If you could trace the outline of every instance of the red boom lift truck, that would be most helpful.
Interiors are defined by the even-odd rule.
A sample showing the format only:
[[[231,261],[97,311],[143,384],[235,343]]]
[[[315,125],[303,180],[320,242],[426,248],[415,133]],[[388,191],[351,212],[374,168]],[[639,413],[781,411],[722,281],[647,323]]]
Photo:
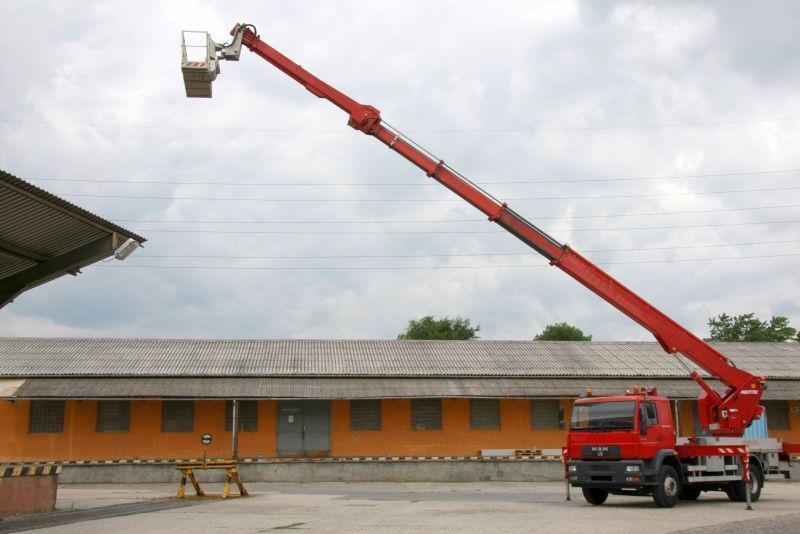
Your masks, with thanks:
[[[598,506],[611,494],[651,495],[658,507],[673,507],[679,498],[695,500],[703,490],[724,490],[732,501],[757,501],[766,478],[789,477],[789,453],[797,452],[799,447],[782,443],[777,439],[742,439],[743,433],[753,420],[760,418],[765,409],[758,404],[766,386],[765,379],[737,368],[729,359],[641,298],[567,245],[562,244],[382,120],[378,109],[358,102],[319,79],[260,39],[253,25],[238,24],[231,30],[231,43],[216,44],[206,32],[184,32],[182,69],[187,97],[211,97],[211,85],[219,72],[219,60],[238,60],[243,45],[318,96],[329,101],[347,113],[351,127],[377,139],[486,215],[487,217],[547,258],[550,262],[651,332],[664,350],[675,356],[703,391],[697,399],[700,425],[710,436],[678,438],[668,398],[658,395],[655,388],[634,388],[619,396],[580,398],[575,404],[563,457],[568,499],[570,485],[581,488],[587,501]],[[727,387],[722,395],[683,360],[688,359]]]

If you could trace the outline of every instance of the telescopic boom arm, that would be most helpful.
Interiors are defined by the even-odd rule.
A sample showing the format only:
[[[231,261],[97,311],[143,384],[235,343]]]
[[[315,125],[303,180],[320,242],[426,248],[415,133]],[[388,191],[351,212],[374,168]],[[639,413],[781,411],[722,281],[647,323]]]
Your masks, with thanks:
[[[720,395],[694,370],[681,361],[703,390],[698,399],[700,423],[715,436],[741,436],[752,420],[760,417],[763,411],[759,401],[766,386],[764,377],[758,377],[738,368],[722,354],[684,328],[567,245],[562,244],[450,167],[427,152],[397,130],[382,122],[379,111],[374,107],[359,103],[313,75],[260,39],[253,26],[237,24],[232,31],[234,45],[240,43],[295,80],[316,96],[328,100],[349,115],[349,126],[377,139],[486,215],[491,222],[495,222],[548,259],[551,265],[557,267],[582,284],[653,334],[663,349],[670,354],[681,354],[727,386],[726,394]],[[225,55],[223,50],[219,58],[238,59],[238,53]]]

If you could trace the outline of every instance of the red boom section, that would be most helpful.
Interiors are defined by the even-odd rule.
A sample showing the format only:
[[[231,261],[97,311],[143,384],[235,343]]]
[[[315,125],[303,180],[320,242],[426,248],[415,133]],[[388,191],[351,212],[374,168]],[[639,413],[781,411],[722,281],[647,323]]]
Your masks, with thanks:
[[[671,354],[680,353],[729,387],[722,397],[694,370],[691,375],[705,391],[697,398],[701,425],[717,436],[740,436],[753,419],[760,417],[763,409],[758,405],[765,386],[764,380],[737,368],[722,354],[671,319],[590,261],[567,246],[562,244],[439,160],[416,145],[398,131],[381,122],[380,113],[376,108],[358,103],[310,73],[264,42],[248,28],[244,28],[243,45],[297,81],[313,94],[330,101],[349,115],[348,125],[366,134],[373,136],[486,215],[490,221],[495,222],[547,258],[551,265],[556,266],[652,333],[665,351]]]

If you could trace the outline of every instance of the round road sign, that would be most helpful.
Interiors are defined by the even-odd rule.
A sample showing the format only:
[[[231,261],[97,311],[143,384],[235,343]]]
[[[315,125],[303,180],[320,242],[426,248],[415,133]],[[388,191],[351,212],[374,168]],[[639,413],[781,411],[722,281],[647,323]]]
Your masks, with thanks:
[[[202,444],[206,445],[206,446],[211,444],[212,442],[212,435],[209,433],[205,433],[201,436],[201,440]]]

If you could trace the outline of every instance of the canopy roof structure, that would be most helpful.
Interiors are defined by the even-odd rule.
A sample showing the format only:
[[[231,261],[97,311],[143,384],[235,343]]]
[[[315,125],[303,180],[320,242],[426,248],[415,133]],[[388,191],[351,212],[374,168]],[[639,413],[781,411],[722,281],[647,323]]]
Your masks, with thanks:
[[[129,239],[140,245],[146,241],[143,237],[116,225],[20,179],[4,171],[0,171],[0,309],[23,292],[66,274],[78,274],[81,268],[110,256]]]

